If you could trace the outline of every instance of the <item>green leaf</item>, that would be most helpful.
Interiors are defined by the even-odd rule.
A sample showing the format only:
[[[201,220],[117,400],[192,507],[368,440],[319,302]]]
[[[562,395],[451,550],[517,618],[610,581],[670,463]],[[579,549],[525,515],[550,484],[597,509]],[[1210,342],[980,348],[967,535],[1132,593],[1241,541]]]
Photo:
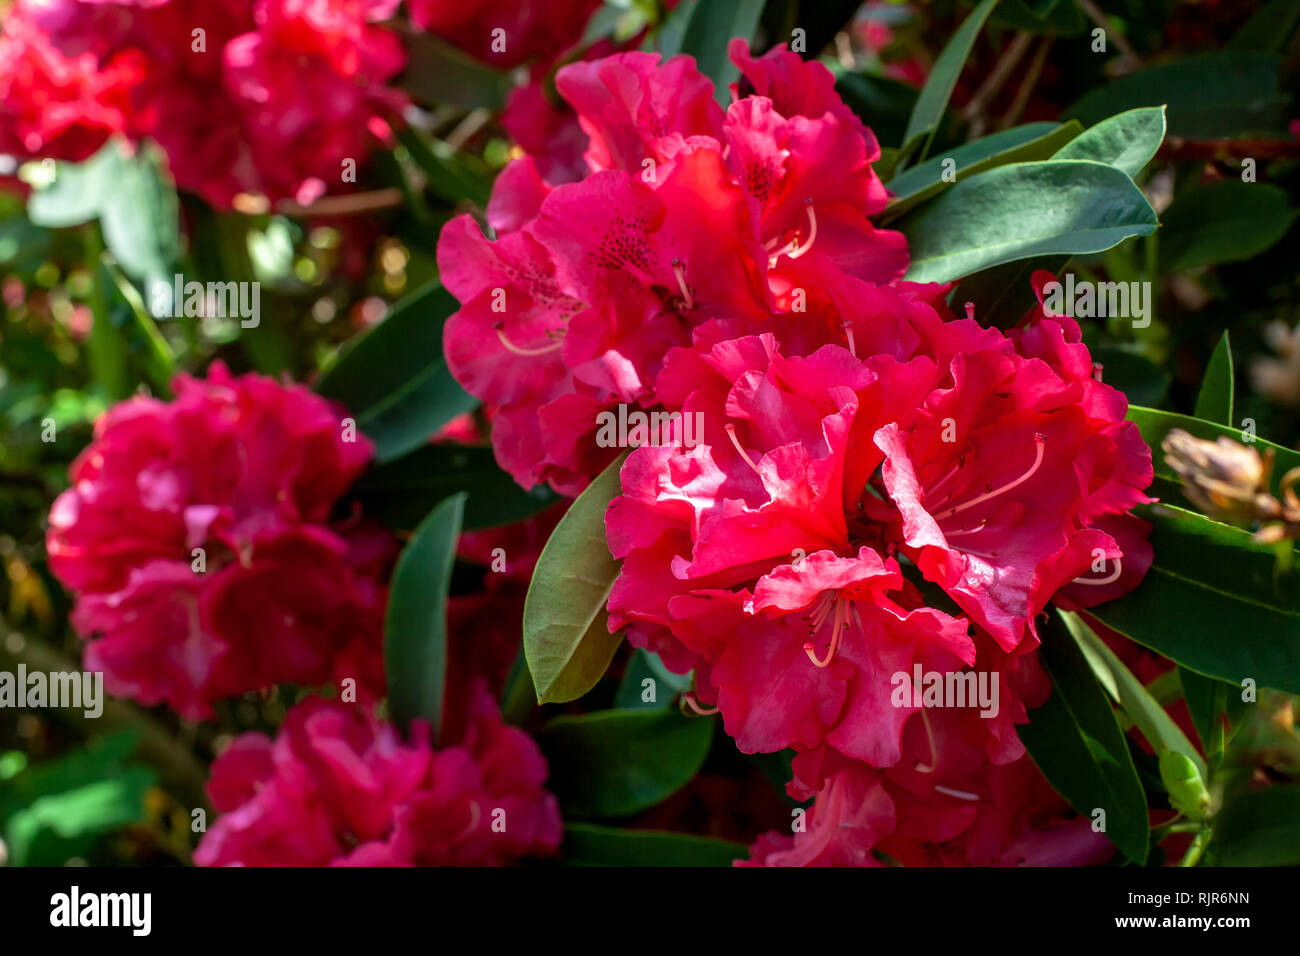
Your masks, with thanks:
[[[428,190],[451,204],[469,201],[485,209],[490,197],[493,179],[490,170],[473,158],[456,152],[440,141],[431,141],[414,129],[408,127],[398,133],[398,139],[407,149],[412,159],[426,175]]]
[[[1045,33],[1063,37],[1075,36],[1083,31],[1086,21],[1081,11],[1073,0],[1003,0],[991,19],[993,24],[1039,34]]]
[[[630,816],[656,805],[689,783],[703,765],[710,748],[714,724],[710,718],[686,717],[675,711],[665,713],[635,710],[609,710],[575,716],[558,716],[535,736],[551,768],[548,786],[555,792],[565,817],[602,818]]]
[[[431,725],[435,742],[440,741],[443,719],[447,662],[446,605],[466,496],[462,493],[443,501],[418,527],[398,559],[393,575],[384,628],[385,665],[390,713],[399,727],[406,728],[413,719],[424,719]]]
[[[1056,155],[1057,159],[1091,160],[1108,164],[1121,170],[1131,177],[1136,177],[1157,152],[1165,136],[1165,108],[1161,106],[1134,109],[1106,119],[1088,129],[1064,146]]]
[[[1178,272],[1212,264],[1245,260],[1254,257],[1282,239],[1295,221],[1298,212],[1290,206],[1289,193],[1277,186],[1229,179],[1215,182],[1188,191],[1178,196],[1165,214],[1159,253],[1161,271]]]
[[[727,47],[734,36],[752,40],[764,5],[763,0],[694,0],[681,42],[680,52],[693,56],[700,71],[715,83],[715,99],[725,108],[731,101],[729,86],[739,75],[739,69],[728,60]]]
[[[1050,160],[1044,162],[1011,164],[982,172],[951,187],[936,199],[899,220],[894,227],[907,236],[913,262],[905,278],[919,282],[944,282],[1003,263],[1047,255],[1101,252],[1134,235],[1148,235],[1158,226],[1155,213],[1130,178],[1119,170],[1097,162]]]
[[[1238,686],[1204,676],[1179,666],[1178,673],[1186,705],[1207,757],[1214,757],[1221,753],[1232,731],[1238,727],[1248,705],[1242,698],[1242,689]],[[1224,728],[1225,718],[1229,729]]]
[[[398,28],[407,53],[407,67],[396,84],[425,103],[454,105],[465,109],[486,109],[496,111],[503,107],[510,88],[508,76],[477,60],[432,33],[411,28]]]
[[[955,86],[980,31],[999,0],[983,0],[954,33],[935,62],[915,105],[902,141],[905,149],[912,140],[923,139],[925,143],[918,158],[925,159],[931,141],[941,121]]]
[[[1195,408],[1195,417],[1217,422],[1230,427],[1233,422],[1234,375],[1233,362],[1228,332],[1225,330],[1212,356],[1198,395]]]
[[[1195,140],[1229,138],[1248,133],[1285,133],[1287,98],[1276,90],[1280,57],[1251,51],[1221,51],[1182,58],[1133,73],[1094,88],[1073,104],[1063,115],[1093,126],[1114,115],[1140,107],[1167,106],[1168,135]]]
[[[1146,798],[1125,739],[1111,706],[1079,647],[1058,620],[1049,618],[1039,630],[1043,641],[1039,658],[1054,683],[1050,699],[1030,714],[1030,722],[1017,729],[1033,761],[1060,795],[1080,814],[1093,819],[1095,810],[1105,810],[1106,835],[1125,855],[1139,864],[1145,861],[1150,844]]]
[[[137,289],[109,257],[105,256],[103,261],[104,267],[112,279],[118,293],[129,308],[128,314],[133,325],[131,338],[142,344],[141,362],[147,378],[157,394],[169,395],[170,384],[175,372],[174,359],[170,348],[160,332]]]
[[[608,633],[606,604],[619,570],[606,545],[604,519],[607,506],[620,492],[619,471],[626,455],[613,461],[573,503],[555,529],[540,556],[526,596],[523,625],[524,649],[539,703],[568,702],[584,695],[606,671],[622,636]]]
[[[574,866],[730,866],[734,860],[747,858],[749,850],[742,844],[689,834],[650,830],[632,830],[587,823],[567,823],[564,830],[564,840],[560,852],[560,864]]]
[[[102,201],[122,163],[117,144],[110,142],[94,155],[81,163],[55,162],[55,178],[49,185],[33,191],[28,200],[27,211],[30,221],[35,225],[50,228],[64,228],[86,223],[98,217]]]
[[[58,866],[89,850],[103,833],[120,827],[143,822],[145,818],[145,795],[154,782],[154,774],[148,768],[134,767],[123,770],[111,777],[59,793],[42,796],[10,818],[4,832],[14,866]]]
[[[464,517],[464,529],[474,530],[508,524],[528,518],[562,499],[543,484],[525,492],[497,465],[491,447],[440,444],[424,446],[398,459],[370,469],[353,486],[350,493],[361,502],[364,513],[394,528],[407,529],[415,527],[438,502],[457,492],[468,494]]]
[[[1207,777],[1206,765],[1194,746],[1145,687],[1079,616],[1071,612],[1058,611],[1101,685],[1138,728],[1158,754],[1162,748],[1184,755],[1191,760],[1203,780]]]
[[[909,118],[918,97],[916,89],[898,80],[863,72],[848,71],[835,62],[830,67],[836,78],[836,90],[846,104],[863,122],[869,125],[881,144],[901,144]],[[884,179],[887,173],[881,169],[883,158],[875,164],[878,173]]]
[[[1281,52],[1300,19],[1300,5],[1293,0],[1270,0],[1262,4],[1230,40],[1228,46],[1232,49],[1255,50],[1269,52]]]
[[[1219,523],[1190,511],[1163,504],[1149,510],[1153,528],[1151,540],[1157,559],[1135,591],[1126,597],[1091,608],[1088,613],[1119,633],[1197,672],[1239,686],[1244,678],[1291,693],[1300,693],[1300,590],[1289,575],[1278,576],[1274,548],[1252,542],[1249,532]]]
[[[386,318],[358,339],[320,378],[315,389],[323,395],[341,402],[356,419],[358,428],[375,443],[377,461],[391,461],[424,444],[439,429],[458,416],[477,407],[478,401],[464,391],[451,375],[442,351],[442,330],[447,318],[459,307],[455,298],[434,281],[394,305]]]
[[[1124,392],[1130,403],[1146,406],[1158,405],[1166,398],[1171,382],[1171,375],[1139,351],[1135,345],[1108,345],[1102,344],[1092,349],[1093,360],[1103,367],[1103,380],[1108,384]]]
[[[691,675],[679,675],[667,670],[656,653],[637,648],[629,659],[622,679],[615,694],[614,706],[621,709],[664,710],[671,708],[677,694],[690,689]],[[645,695],[652,686],[654,691],[654,701],[645,701]],[[654,681],[653,685],[644,685],[646,680]]]
[[[1243,793],[1224,807],[1216,821],[1214,831],[1214,845],[1222,863],[1228,866],[1291,866],[1300,864],[1300,784],[1278,784]]]
[[[909,169],[888,181],[888,188],[895,194],[879,218],[882,223],[898,216],[949,187],[953,183],[944,181],[945,164],[951,159],[955,183],[987,169],[1012,163],[1040,160],[1050,157],[1082,129],[1075,121],[1064,125],[1040,121],[990,135],[952,150]]]

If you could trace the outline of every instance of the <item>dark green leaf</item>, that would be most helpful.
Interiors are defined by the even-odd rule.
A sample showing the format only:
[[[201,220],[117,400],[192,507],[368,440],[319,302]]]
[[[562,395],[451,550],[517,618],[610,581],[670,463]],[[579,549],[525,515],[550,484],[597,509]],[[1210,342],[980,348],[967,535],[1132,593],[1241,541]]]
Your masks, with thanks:
[[[1152,233],[1158,224],[1155,213],[1129,177],[1113,167],[1096,162],[1051,160],[1045,162],[1012,164],[991,169],[956,184],[933,201],[905,216],[893,226],[908,237],[912,260],[906,279],[920,282],[944,282],[1007,262],[1048,255],[1101,252],[1132,236]]]
[[[1233,425],[1234,371],[1228,332],[1225,330],[1213,354],[1198,394],[1195,409],[1195,417],[1212,421],[1228,426]]]
[[[415,527],[436,504],[454,492],[468,493],[464,518],[464,529],[472,530],[512,523],[532,516],[561,499],[543,484],[525,492],[497,465],[492,450],[486,447],[441,444],[424,446],[396,460],[378,466],[365,473],[354,485],[351,492],[362,504],[364,513],[394,528],[407,529]]]
[[[1130,403],[1146,406],[1158,405],[1166,398],[1171,381],[1169,373],[1132,347],[1120,345],[1099,345],[1092,350],[1093,360],[1103,367],[1103,380],[1108,384],[1124,392]]]
[[[1184,698],[1190,715],[1207,757],[1213,757],[1221,752],[1232,730],[1237,727],[1248,705],[1242,699],[1242,690],[1239,686],[1203,676],[1180,666],[1178,672]],[[1224,725],[1225,718],[1229,727],[1226,731]]]
[[[764,6],[763,0],[695,0],[690,5],[693,9],[682,36],[680,52],[693,56],[700,71],[715,82],[715,99],[725,107],[732,101],[728,85],[738,77],[740,71],[729,61],[727,47],[733,37],[752,39]]]
[[[410,28],[400,30],[408,56],[406,69],[396,84],[424,102],[432,104],[448,104],[468,109],[478,108],[499,110],[504,104],[510,85],[506,75],[479,61],[431,33]]]
[[[1206,265],[1244,260],[1263,252],[1284,237],[1296,219],[1297,211],[1290,207],[1288,193],[1280,187],[1261,183],[1248,183],[1237,180],[1220,180],[1180,194],[1166,212],[1161,233],[1160,256],[1162,271],[1183,271]]]
[[[479,404],[452,377],[442,352],[442,331],[445,321],[458,307],[456,300],[437,283],[430,283],[393,306],[388,316],[354,343],[321,377],[315,389],[323,395],[341,402],[356,419],[358,428],[376,444],[376,459],[382,462],[393,460],[426,443],[438,429]]]
[[[1136,72],[1093,88],[1066,111],[1065,118],[1076,118],[1090,127],[1116,114],[1139,107],[1167,106],[1168,134],[1195,140],[1228,138],[1247,133],[1285,133],[1286,98],[1276,90],[1280,59],[1275,55],[1246,51],[1223,51],[1186,57]]]
[[[626,456],[620,456],[574,501],[544,547],[532,576],[525,604],[523,628],[525,652],[539,703],[567,702],[585,694],[604,674],[622,637],[608,632],[606,604],[619,570],[606,545],[604,519],[607,506],[620,492],[619,470]]]
[[[1018,728],[1022,742],[1049,782],[1080,814],[1093,819],[1096,809],[1105,810],[1106,836],[1129,858],[1140,864],[1148,857],[1149,831],[1146,798],[1122,732],[1109,702],[1080,650],[1059,621],[1050,619],[1039,629],[1043,642],[1039,658],[1054,683],[1049,701],[1030,713],[1030,722]]]
[[[1035,271],[1046,270],[1059,277],[1070,262],[1070,256],[1043,256],[1001,264],[963,277],[949,296],[949,304],[959,314],[963,314],[967,301],[974,305],[976,318],[982,326],[1007,329],[1016,325],[1038,301],[1030,280]]]
[[[428,190],[451,204],[468,201],[485,208],[490,197],[493,179],[490,170],[478,163],[475,158],[456,153],[443,143],[430,141],[422,134],[408,127],[398,134],[399,140],[408,150],[412,159],[426,175]]]
[[[686,785],[697,773],[708,755],[715,722],[706,718],[688,718],[675,711],[665,713],[634,710],[607,710],[588,714],[555,718],[536,736],[551,769],[548,786],[555,792],[565,817],[602,818],[630,816],[658,804]]]
[[[1213,844],[1222,863],[1229,866],[1290,866],[1300,864],[1300,786],[1293,784],[1279,784],[1241,794],[1224,807],[1215,823]]]
[[[925,159],[930,142],[941,121],[955,86],[976,39],[998,0],[983,0],[954,33],[937,59],[917,100],[902,141],[905,148],[912,140],[922,139],[926,144],[921,151],[919,159]]]
[[[872,74],[848,71],[836,63],[830,66],[836,77],[836,90],[844,101],[863,122],[869,126],[882,144],[901,144],[909,118],[918,97],[918,90],[897,80]],[[887,173],[878,161],[876,166],[878,174],[887,179]]]
[[[588,823],[568,823],[565,827],[560,856],[562,865],[581,866],[730,866],[733,860],[746,858],[749,850],[742,844],[689,834],[649,830],[630,830]]]
[[[629,659],[615,696],[614,707],[623,709],[666,710],[672,706],[677,694],[690,689],[691,679],[690,675],[677,675],[667,670],[656,654],[638,648]],[[644,699],[653,692],[653,700]],[[654,682],[647,685],[646,681]]]
[[[1300,21],[1300,5],[1293,0],[1269,0],[1259,6],[1249,20],[1237,31],[1228,44],[1231,49],[1254,50],[1268,52],[1279,52],[1284,49],[1288,39]]]
[[[1121,170],[1131,177],[1136,177],[1154,156],[1162,143],[1165,132],[1165,108],[1160,106],[1138,108],[1108,118],[1085,131],[1068,143],[1056,154],[1056,158],[1090,160],[1105,163]]]
[[[1278,575],[1274,549],[1252,542],[1250,533],[1173,506],[1163,505],[1150,509],[1155,562],[1133,594],[1092,608],[1088,613],[1127,637],[1199,673],[1239,685],[1244,678],[1291,693],[1300,693],[1300,589],[1289,575]]]
[[[946,152],[897,175],[888,182],[889,190],[895,194],[880,217],[882,223],[898,216],[949,187],[952,183],[944,180],[945,164],[952,160],[953,182],[960,181],[984,170],[1012,163],[1040,160],[1050,157],[1082,129],[1074,122],[1064,125],[1040,121],[990,135]]]
[[[401,553],[393,573],[384,630],[385,665],[390,713],[396,723],[404,729],[414,719],[423,719],[431,725],[435,742],[440,740],[443,721],[447,660],[446,604],[458,540],[460,535],[465,496],[462,492],[444,501],[421,523]]]

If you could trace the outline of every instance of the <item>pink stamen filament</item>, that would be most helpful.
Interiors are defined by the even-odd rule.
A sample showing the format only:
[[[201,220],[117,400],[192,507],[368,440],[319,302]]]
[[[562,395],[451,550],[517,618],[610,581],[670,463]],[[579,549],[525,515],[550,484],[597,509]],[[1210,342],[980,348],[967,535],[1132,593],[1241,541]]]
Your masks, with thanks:
[[[951,538],[962,535],[974,534],[982,530],[987,524],[987,518],[981,520],[979,524],[974,528],[951,531],[945,531],[943,535],[947,538]]]
[[[838,650],[845,627],[847,616],[846,602],[837,598],[833,600],[834,610],[834,620],[831,640],[825,658],[818,658],[814,644],[810,642],[805,644],[803,648],[811,661],[817,668],[824,668],[829,666]]]
[[[1118,580],[1122,573],[1122,558],[1115,558],[1115,569],[1104,578],[1098,579],[1092,579],[1080,576],[1074,579],[1073,583],[1091,586],[1097,586],[1106,585]]]
[[[926,713],[923,708],[920,713],[927,740],[931,761],[935,761],[937,754],[936,744],[932,728]],[[932,773],[936,769],[937,763],[924,764],[918,761],[912,766],[917,773]]]
[[[848,347],[852,355],[856,358],[856,350],[853,329],[853,322],[849,321],[842,324],[846,335]]]
[[[954,515],[983,503],[1021,485],[1036,473],[1043,461],[1045,448],[1045,437],[1040,433],[1035,435],[1035,460],[1028,470],[1015,479],[995,489],[989,491],[969,501],[951,507],[935,515],[935,520],[944,520]]]
[[[471,818],[470,822],[457,839],[464,839],[474,832],[477,828],[481,819],[481,809],[477,801],[470,801]]]
[[[757,465],[740,444],[735,432],[735,426],[728,423],[725,427],[728,436],[736,450],[753,471],[757,474],[761,474]]]
[[[512,353],[524,357],[533,357],[550,353],[563,347],[563,336],[560,341],[544,347],[534,348],[522,347],[514,344],[507,338],[499,323],[495,329],[497,336],[505,348]]]
[[[682,697],[682,701],[695,713],[700,716],[709,716],[720,712],[718,707],[707,708],[701,707],[696,698],[694,692],[686,692]]]
[[[806,203],[806,211],[809,221],[809,234],[806,243],[797,244],[795,248],[787,254],[790,259],[796,259],[805,254],[813,245],[817,237],[817,222],[814,209],[810,199]]]
[[[694,307],[693,298],[685,279],[685,269],[679,258],[674,258],[672,266],[686,309],[691,309]]]
[[[980,798],[977,794],[950,788],[937,784],[932,788],[937,792],[967,801],[978,802]]]

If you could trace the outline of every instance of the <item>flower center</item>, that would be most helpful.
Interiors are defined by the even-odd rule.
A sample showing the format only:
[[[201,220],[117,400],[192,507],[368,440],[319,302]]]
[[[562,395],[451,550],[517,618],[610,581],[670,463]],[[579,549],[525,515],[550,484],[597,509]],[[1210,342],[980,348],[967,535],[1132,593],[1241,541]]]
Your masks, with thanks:
[[[1034,435],[1035,445],[1035,459],[1027,470],[1019,476],[995,489],[986,484],[984,492],[976,497],[957,504],[951,504],[943,510],[933,514],[936,521],[941,521],[995,498],[1021,485],[1035,474],[1043,462],[1045,449],[1045,436],[1039,432]],[[931,494],[951,477],[964,460],[964,455],[955,467],[931,489]]]

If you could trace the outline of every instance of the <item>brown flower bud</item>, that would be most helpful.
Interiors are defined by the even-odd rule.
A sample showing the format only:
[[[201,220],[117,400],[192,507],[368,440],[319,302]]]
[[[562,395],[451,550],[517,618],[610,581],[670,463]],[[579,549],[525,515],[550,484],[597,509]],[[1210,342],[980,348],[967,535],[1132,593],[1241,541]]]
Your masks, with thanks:
[[[1268,492],[1270,462],[1266,462],[1255,449],[1221,436],[1214,442],[1199,439],[1180,429],[1172,429],[1161,443],[1167,462],[1182,478],[1188,498],[1208,515],[1235,523],[1249,524],[1276,516],[1280,505]]]

